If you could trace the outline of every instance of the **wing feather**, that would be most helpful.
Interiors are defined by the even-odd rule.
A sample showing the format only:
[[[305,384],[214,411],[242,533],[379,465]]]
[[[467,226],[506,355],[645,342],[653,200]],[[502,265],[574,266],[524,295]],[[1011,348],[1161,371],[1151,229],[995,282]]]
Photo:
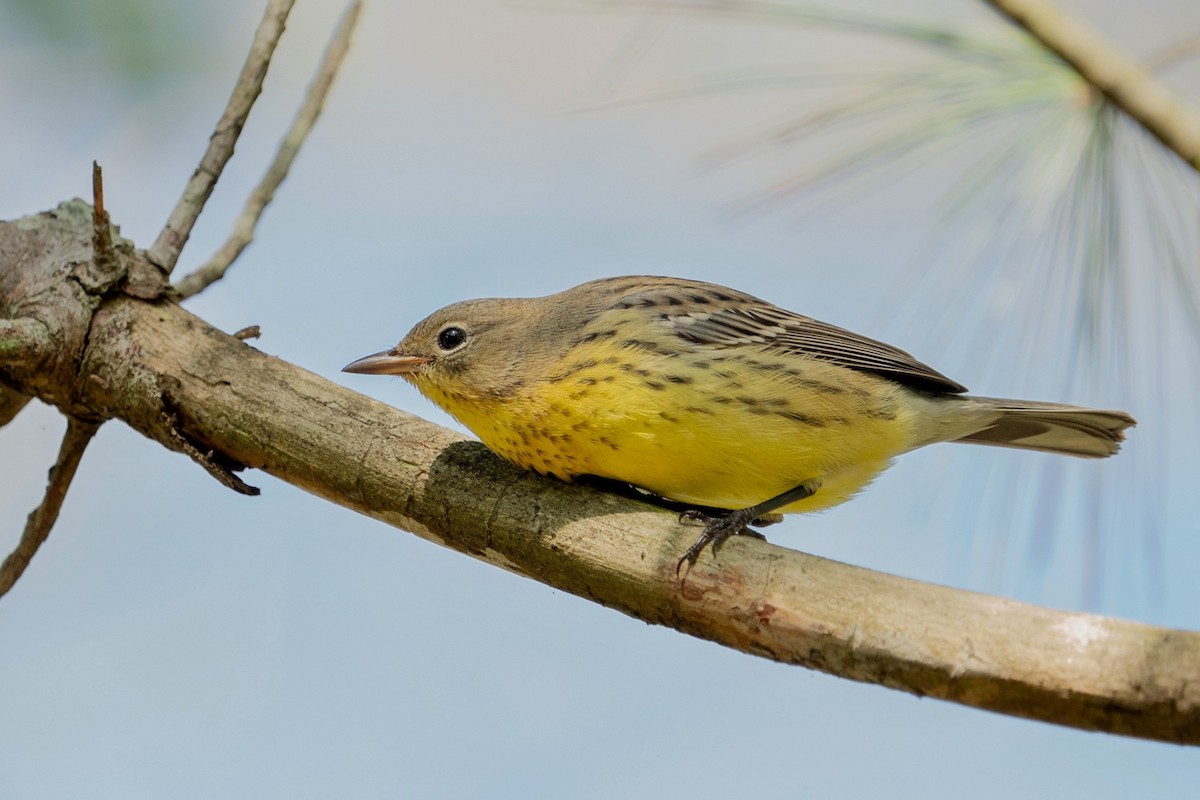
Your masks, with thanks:
[[[806,356],[853,369],[877,374],[916,389],[942,393],[963,393],[966,388],[898,348],[839,327],[786,310],[749,295],[712,284],[672,279],[648,279],[646,283],[630,287],[614,305],[653,313],[670,325],[678,336],[693,343],[716,347],[759,346],[772,350]]]

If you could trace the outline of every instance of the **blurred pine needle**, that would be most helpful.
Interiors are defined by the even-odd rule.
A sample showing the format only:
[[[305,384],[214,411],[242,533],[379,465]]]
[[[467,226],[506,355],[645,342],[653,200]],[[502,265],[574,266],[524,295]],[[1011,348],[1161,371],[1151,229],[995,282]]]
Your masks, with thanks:
[[[853,199],[969,148],[976,160],[942,198],[942,219],[884,297],[906,296],[913,301],[883,308],[891,324],[925,330],[940,364],[971,363],[970,378],[979,382],[1008,353],[1004,385],[1035,397],[1127,408],[1142,422],[1122,456],[1103,468],[1057,459],[977,460],[936,506],[953,509],[957,523],[987,534],[994,581],[1013,550],[1012,532],[1025,531],[1026,577],[1036,594],[1063,538],[1082,554],[1079,597],[1086,606],[1100,606],[1108,593],[1137,587],[1152,604],[1162,599],[1162,527],[1169,506],[1170,464],[1193,421],[1200,334],[1200,177],[1035,40],[1000,20],[973,30],[787,2],[685,2],[673,0],[614,2],[573,3],[582,9],[639,9],[645,20],[609,64],[595,108],[709,98],[735,93],[786,89],[837,93],[716,144],[700,158],[707,167],[727,167],[747,159],[789,157],[785,177],[734,202],[739,211],[784,207],[802,213]],[[629,76],[667,24],[695,14],[826,28],[913,45],[914,55],[871,67],[852,50],[843,64],[777,65],[646,83],[631,91]],[[1177,64],[1200,51],[1193,36],[1159,54],[1161,65]],[[816,160],[804,154],[820,136],[846,142]],[[966,486],[988,486],[982,498]]]

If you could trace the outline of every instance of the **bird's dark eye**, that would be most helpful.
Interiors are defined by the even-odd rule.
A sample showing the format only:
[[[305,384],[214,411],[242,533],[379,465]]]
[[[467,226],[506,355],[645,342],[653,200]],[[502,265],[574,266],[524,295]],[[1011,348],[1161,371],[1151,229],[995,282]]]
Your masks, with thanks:
[[[437,343],[440,348],[445,351],[453,350],[463,344],[466,340],[467,336],[464,330],[456,326],[452,326],[444,329],[438,334]]]

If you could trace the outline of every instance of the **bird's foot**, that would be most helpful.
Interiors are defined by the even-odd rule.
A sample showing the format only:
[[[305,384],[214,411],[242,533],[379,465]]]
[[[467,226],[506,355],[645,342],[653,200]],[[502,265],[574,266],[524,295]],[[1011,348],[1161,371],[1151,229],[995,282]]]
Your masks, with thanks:
[[[680,513],[680,520],[692,520],[705,522],[705,528],[698,540],[687,550],[677,563],[676,574],[679,575],[686,562],[689,572],[705,548],[710,545],[714,556],[727,539],[735,535],[745,535],[765,541],[764,535],[749,528],[750,524],[767,525],[781,521],[781,514],[767,514],[754,518],[750,509],[741,509],[718,515],[714,515],[705,511],[692,509]]]

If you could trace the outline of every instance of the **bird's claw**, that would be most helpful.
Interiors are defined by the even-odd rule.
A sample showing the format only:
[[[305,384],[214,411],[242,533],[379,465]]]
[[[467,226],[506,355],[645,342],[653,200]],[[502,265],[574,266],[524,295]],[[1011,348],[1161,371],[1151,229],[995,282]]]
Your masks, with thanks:
[[[705,522],[705,529],[694,544],[690,546],[677,563],[676,573],[678,577],[686,562],[688,572],[692,568],[705,548],[710,545],[714,556],[727,539],[735,535],[745,535],[760,539],[766,539],[761,533],[751,530],[746,526],[759,520],[752,519],[746,510],[736,510],[723,515],[712,515],[700,510],[687,510],[680,513],[680,521],[688,520]]]

